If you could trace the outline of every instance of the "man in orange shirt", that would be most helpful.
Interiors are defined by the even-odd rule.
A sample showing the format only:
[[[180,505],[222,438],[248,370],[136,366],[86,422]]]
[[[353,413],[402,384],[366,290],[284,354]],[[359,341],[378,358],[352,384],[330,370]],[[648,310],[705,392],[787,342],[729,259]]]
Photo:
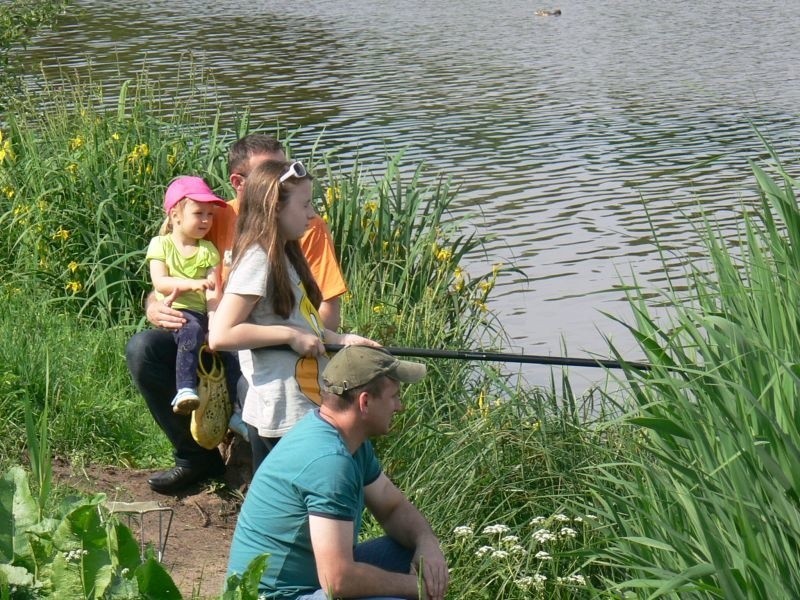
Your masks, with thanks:
[[[183,314],[170,308],[170,296],[160,303],[151,293],[146,302],[146,319],[157,328],[139,332],[133,336],[126,346],[126,360],[134,382],[144,398],[153,417],[169,439],[174,449],[175,467],[156,474],[147,481],[154,491],[167,494],[176,493],[197,482],[223,475],[225,466],[217,449],[207,450],[197,444],[190,433],[190,416],[173,414],[171,403],[174,387],[176,346],[171,332],[184,324]],[[228,165],[230,182],[236,192],[236,197],[226,207],[218,210],[207,238],[214,243],[223,258],[219,284],[224,282],[231,264],[231,256],[236,218],[245,180],[254,167],[267,160],[286,160],[282,146],[277,140],[262,134],[251,134],[235,142],[229,150]],[[336,258],[332,238],[325,222],[317,215],[300,243],[323,296],[323,303],[318,309],[326,327],[335,331],[340,325],[340,296],[347,291],[346,284]],[[243,360],[242,369],[246,378],[253,372],[248,360]],[[241,354],[243,359],[248,358],[249,352]]]

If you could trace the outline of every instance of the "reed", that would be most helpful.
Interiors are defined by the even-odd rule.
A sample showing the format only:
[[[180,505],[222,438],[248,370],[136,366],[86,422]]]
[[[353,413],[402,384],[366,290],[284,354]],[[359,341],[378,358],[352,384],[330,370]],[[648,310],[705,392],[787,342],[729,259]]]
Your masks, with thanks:
[[[630,298],[637,319],[631,330],[654,368],[650,373],[627,371],[631,405],[626,421],[638,427],[637,451],[624,466],[633,476],[619,478],[618,465],[608,464],[593,485],[601,516],[613,523],[616,536],[601,556],[604,561],[630,573],[619,589],[639,590],[649,597],[788,598],[800,596],[798,540],[800,536],[800,481],[797,467],[800,451],[797,404],[800,346],[798,310],[800,270],[800,218],[794,190],[797,184],[767,145],[772,159],[767,167],[752,164],[762,201],[759,207],[743,214],[739,244],[731,248],[709,224],[699,230],[708,250],[709,268],[688,273],[692,295],[668,293],[663,297],[672,310],[669,320],[656,319],[643,301]]]

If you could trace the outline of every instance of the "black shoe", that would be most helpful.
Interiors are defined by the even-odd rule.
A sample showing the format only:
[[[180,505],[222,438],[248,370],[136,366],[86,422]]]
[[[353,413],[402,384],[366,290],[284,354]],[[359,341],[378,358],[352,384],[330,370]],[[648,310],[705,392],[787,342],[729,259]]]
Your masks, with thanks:
[[[221,477],[224,473],[224,466],[216,466],[211,468],[203,467],[194,467],[176,466],[171,469],[163,472],[158,473],[148,479],[148,483],[153,491],[164,494],[172,494],[177,493],[196,483],[200,482],[213,477]]]

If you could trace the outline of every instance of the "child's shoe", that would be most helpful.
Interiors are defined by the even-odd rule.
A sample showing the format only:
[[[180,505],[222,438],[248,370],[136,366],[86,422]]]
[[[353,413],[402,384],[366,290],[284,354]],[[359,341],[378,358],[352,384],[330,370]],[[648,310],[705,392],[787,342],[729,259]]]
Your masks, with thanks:
[[[181,388],[178,391],[172,402],[173,413],[181,415],[190,415],[194,410],[198,408],[200,404],[200,400],[196,389],[188,388]]]
[[[248,429],[242,418],[240,413],[235,412],[231,415],[228,426],[230,430],[239,435],[246,441],[249,441]]]

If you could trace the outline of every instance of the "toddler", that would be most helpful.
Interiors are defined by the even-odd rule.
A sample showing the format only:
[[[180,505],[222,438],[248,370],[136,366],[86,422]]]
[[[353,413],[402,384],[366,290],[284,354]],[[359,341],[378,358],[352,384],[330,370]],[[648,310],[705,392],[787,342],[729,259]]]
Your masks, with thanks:
[[[226,202],[215,195],[201,177],[181,176],[172,181],[167,188],[163,205],[166,217],[158,236],[151,240],[146,255],[155,292],[159,300],[171,301],[171,307],[183,313],[187,323],[173,333],[177,346],[176,369],[176,382],[177,392],[172,402],[173,411],[178,414],[188,415],[199,406],[197,387],[197,372],[200,349],[205,340],[208,327],[209,313],[213,313],[219,300],[216,270],[220,260],[219,252],[211,242],[203,239],[210,229],[216,207],[226,207]]]

